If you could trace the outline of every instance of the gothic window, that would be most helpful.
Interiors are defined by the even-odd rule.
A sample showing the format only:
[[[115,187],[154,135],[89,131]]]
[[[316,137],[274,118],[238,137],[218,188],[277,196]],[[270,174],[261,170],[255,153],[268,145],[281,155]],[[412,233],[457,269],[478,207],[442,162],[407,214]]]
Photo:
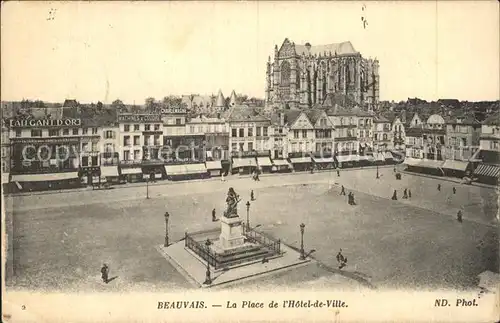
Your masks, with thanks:
[[[290,78],[291,74],[290,64],[286,61],[284,61],[281,65],[281,86],[288,86],[290,82]]]

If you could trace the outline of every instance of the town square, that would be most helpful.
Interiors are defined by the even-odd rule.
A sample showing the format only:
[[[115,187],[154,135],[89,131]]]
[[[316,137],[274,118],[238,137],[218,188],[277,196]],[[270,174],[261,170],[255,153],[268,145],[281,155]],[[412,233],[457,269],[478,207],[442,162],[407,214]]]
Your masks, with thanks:
[[[162,184],[149,186],[150,199],[146,199],[146,186],[127,187],[118,190],[71,192],[10,197],[5,204],[14,208],[7,215],[7,223],[13,231],[7,283],[17,288],[28,287],[46,290],[105,290],[124,290],[193,288],[154,248],[162,243],[165,233],[163,214],[167,210],[171,215],[169,233],[171,241],[182,240],[184,232],[216,227],[209,212],[215,207],[219,218],[225,192],[231,186],[249,201],[251,189],[256,193],[250,211],[251,226],[282,239],[283,243],[299,248],[300,238],[299,224],[305,222],[305,248],[317,250],[312,254],[326,268],[310,265],[281,275],[281,279],[264,279],[265,285],[303,286],[322,278],[330,276],[332,288],[356,288],[363,285],[378,288],[472,288],[477,274],[498,267],[498,237],[496,229],[494,197],[497,193],[494,189],[469,186],[437,179],[404,174],[401,181],[394,180],[393,167],[380,168],[380,178],[376,180],[376,168],[344,170],[339,178],[335,172],[308,173],[280,176],[270,175],[255,183],[250,177],[219,181]],[[100,284],[99,268],[102,261],[111,266],[110,275],[119,277],[107,286]],[[336,268],[335,255],[340,247],[349,258],[349,264],[344,273],[329,268]],[[357,206],[350,206],[340,192],[341,184],[356,195]],[[401,194],[404,188],[411,188],[412,199],[390,200],[394,188]],[[464,222],[459,224],[454,217],[458,209],[464,209]],[[437,193],[438,182],[442,184],[442,192]],[[259,285],[258,281],[246,285]]]
[[[468,322],[498,314],[500,194],[500,100],[498,3],[434,1],[362,2],[357,1],[241,2],[104,2],[2,3],[1,178],[5,306],[3,321],[43,322],[126,321],[316,321],[406,321],[410,320]]]

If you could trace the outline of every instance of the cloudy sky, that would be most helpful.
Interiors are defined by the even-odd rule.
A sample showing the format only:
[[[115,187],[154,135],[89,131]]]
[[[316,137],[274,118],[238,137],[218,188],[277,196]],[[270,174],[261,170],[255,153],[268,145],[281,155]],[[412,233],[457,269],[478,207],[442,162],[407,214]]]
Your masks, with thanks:
[[[1,13],[1,43],[2,47],[1,82],[2,100],[39,99],[58,102],[70,97],[85,102],[100,100],[107,103],[119,98],[128,103],[142,103],[147,96],[161,98],[169,94],[216,93],[220,89],[228,96],[231,90],[264,98],[265,82],[265,67],[268,56],[274,54],[274,45],[283,43],[285,36],[296,43],[326,44],[349,40],[365,57],[377,57],[380,62],[380,94],[382,100],[404,100],[411,96],[430,100],[440,98],[455,98],[467,100],[495,100],[499,98],[499,21],[497,1],[461,2],[367,2],[363,10],[363,2],[279,2],[229,2],[177,3],[155,2],[54,3],[46,2],[3,3]],[[365,17],[368,24],[364,29],[361,17]]]

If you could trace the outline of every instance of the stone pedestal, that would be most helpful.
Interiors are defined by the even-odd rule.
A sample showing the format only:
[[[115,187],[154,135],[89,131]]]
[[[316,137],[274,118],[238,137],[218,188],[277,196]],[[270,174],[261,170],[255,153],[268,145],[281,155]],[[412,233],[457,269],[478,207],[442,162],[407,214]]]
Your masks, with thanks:
[[[228,218],[223,216],[221,219],[221,233],[219,239],[219,246],[226,250],[232,249],[240,247],[244,245],[244,239],[242,221],[239,216],[237,217]]]

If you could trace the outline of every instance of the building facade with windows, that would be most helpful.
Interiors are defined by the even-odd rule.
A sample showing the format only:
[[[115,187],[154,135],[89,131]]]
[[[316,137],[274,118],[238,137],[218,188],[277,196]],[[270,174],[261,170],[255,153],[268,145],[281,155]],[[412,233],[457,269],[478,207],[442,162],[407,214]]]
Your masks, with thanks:
[[[390,120],[382,116],[376,116],[373,120],[373,150],[379,152],[383,152],[394,149],[393,148],[391,123]]]
[[[479,148],[481,131],[481,124],[472,116],[460,116],[446,119],[446,134],[447,140],[444,149],[445,159],[460,160],[466,161],[473,157],[473,156]]]

